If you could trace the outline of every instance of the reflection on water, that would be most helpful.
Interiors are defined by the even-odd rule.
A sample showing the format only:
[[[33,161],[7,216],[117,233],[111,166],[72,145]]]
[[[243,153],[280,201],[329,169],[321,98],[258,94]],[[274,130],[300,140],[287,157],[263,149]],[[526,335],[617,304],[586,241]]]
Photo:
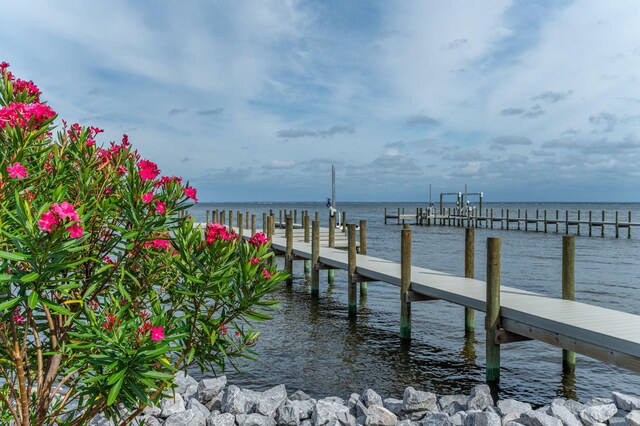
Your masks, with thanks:
[[[384,397],[400,397],[407,385],[441,394],[468,393],[473,386],[484,382],[484,315],[477,311],[475,335],[464,338],[464,308],[441,301],[414,304],[412,311],[412,340],[408,345],[399,340],[399,300],[397,287],[375,282],[367,283],[367,294],[359,297],[358,318],[348,318],[346,275],[345,271],[335,271],[335,284],[328,285],[326,271],[321,271],[320,298],[310,298],[309,278],[304,275],[302,262],[296,262],[293,286],[281,288],[274,297],[281,301],[282,309],[275,313],[275,320],[255,326],[263,333],[257,345],[258,361],[242,363],[242,372],[226,372],[232,383],[261,391],[282,382],[291,391],[301,389],[315,397],[334,395],[345,397],[372,387]],[[577,356],[577,368],[574,375],[563,375],[561,349],[534,341],[528,341],[502,345],[500,386],[491,389],[502,398],[512,397],[535,404],[543,404],[558,396],[581,399],[609,395],[612,390],[637,394],[640,387],[640,375],[581,356]],[[630,239],[577,237],[576,242],[576,294],[577,300],[640,315],[640,234]],[[476,277],[484,279],[485,240],[489,235],[502,237],[502,284],[557,297],[561,295],[561,235],[479,228],[476,232]],[[416,265],[456,274],[463,274],[464,229],[450,227],[413,227],[413,261]],[[399,226],[383,225],[381,205],[348,204],[347,218],[368,220],[368,254],[399,261]],[[228,209],[259,212],[272,208],[277,212],[278,206],[224,206]],[[303,205],[298,208],[322,211],[321,219],[326,220],[321,205]],[[207,205],[191,213],[202,220]],[[622,207],[636,211],[639,205]]]

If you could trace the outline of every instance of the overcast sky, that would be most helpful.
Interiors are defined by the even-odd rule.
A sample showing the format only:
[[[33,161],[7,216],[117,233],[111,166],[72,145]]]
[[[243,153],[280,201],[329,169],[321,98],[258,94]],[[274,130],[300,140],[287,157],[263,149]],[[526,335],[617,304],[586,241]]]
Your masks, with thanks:
[[[0,1],[3,19],[0,28],[0,59],[9,62],[15,75],[38,83],[50,105],[67,121],[105,128],[104,143],[127,134],[143,156],[158,163],[164,175],[181,175],[198,188],[200,201],[315,201],[330,195],[331,163],[337,166],[338,201],[426,201],[430,183],[434,193],[464,190],[484,191],[486,201],[640,201],[640,8],[637,1],[370,1],[74,1]]]

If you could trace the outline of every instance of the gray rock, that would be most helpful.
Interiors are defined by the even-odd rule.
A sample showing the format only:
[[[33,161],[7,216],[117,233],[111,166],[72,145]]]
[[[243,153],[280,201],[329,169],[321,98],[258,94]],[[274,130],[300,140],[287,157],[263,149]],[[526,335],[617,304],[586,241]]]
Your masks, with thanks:
[[[517,421],[510,421],[502,424],[504,425],[502,426],[524,426],[523,424]]]
[[[343,405],[345,405],[345,401],[341,398],[336,396],[329,396],[322,399],[328,402],[332,402],[337,403]]]
[[[311,420],[306,420],[302,422],[301,422],[300,426],[313,426],[313,422],[312,424]]]
[[[347,407],[349,407],[350,410],[355,411],[355,407],[358,401],[360,401],[360,395],[359,395],[356,393],[352,393],[346,403]]]
[[[516,421],[516,422],[520,419],[521,415],[521,413],[517,412],[510,412],[512,413],[508,413],[502,417],[501,421],[502,425],[506,425],[507,423]]]
[[[372,389],[368,389],[363,392],[362,396],[362,400],[364,403],[366,407],[371,407],[372,405],[383,406],[383,401],[380,395],[373,390]]]
[[[202,380],[198,385],[197,394],[198,394],[198,398],[201,403],[205,404],[218,395],[222,392],[227,383],[226,376],[222,376],[217,378],[207,379]]]
[[[195,410],[190,409],[172,415],[167,418],[164,423],[164,426],[206,426],[206,419],[204,415],[200,412]]]
[[[632,410],[625,418],[627,422],[630,426],[640,426],[640,410]]]
[[[250,414],[240,414],[236,415],[236,423],[240,426],[276,426],[276,422],[273,418],[256,413],[252,413]]]
[[[586,403],[587,406],[593,406],[609,404],[614,403],[614,400],[610,398],[598,397],[594,398],[593,398]]]
[[[452,426],[460,426],[464,425],[464,422],[467,415],[467,413],[463,411],[460,411],[450,417],[450,421]]]
[[[209,417],[211,413],[209,409],[201,403],[195,398],[193,398],[188,401],[186,405],[187,409],[192,409],[200,412],[204,415],[205,419]]]
[[[369,410],[363,402],[359,400],[359,401],[356,402],[355,409],[355,417],[359,418],[361,417],[365,418],[369,411]],[[352,411],[354,410],[349,410]]]
[[[450,416],[451,416],[459,412],[464,412],[466,407],[462,405],[456,401],[453,401],[453,402],[446,406],[442,411],[446,413]]]
[[[627,426],[628,424],[625,418],[626,417],[615,416],[611,418],[610,418],[608,422],[608,426]]]
[[[565,407],[570,411],[577,417],[579,418],[580,414],[581,411],[585,408],[584,404],[574,400],[566,400],[564,404]]]
[[[440,412],[438,413],[432,413],[423,418],[420,424],[422,426],[453,426],[449,415],[445,413]]]
[[[467,410],[477,410],[481,411],[490,406],[493,406],[494,404],[490,391],[489,385],[477,385],[472,389],[471,393],[467,402]]]
[[[504,416],[509,413],[522,413],[526,411],[531,411],[532,409],[531,404],[521,402],[513,399],[508,399],[504,400],[499,400],[497,403],[497,407],[501,415]]]
[[[301,390],[298,390],[292,394],[289,399],[293,401],[296,400],[301,401],[305,401],[310,399],[310,396]]]
[[[197,380],[196,380],[185,372],[182,371],[175,373],[173,382],[174,388],[176,393],[183,394],[190,386],[195,385],[197,386],[198,384]]]
[[[527,426],[562,426],[563,424],[561,420],[549,415],[539,411],[527,411],[523,413],[518,421],[523,424]]]
[[[160,417],[163,418],[167,418],[172,415],[182,412],[186,410],[183,398],[180,394],[176,393],[174,397],[163,398],[160,402],[160,406],[161,410]]]
[[[431,412],[437,410],[436,395],[430,392],[419,391],[414,389],[413,387],[407,387],[404,392],[403,405],[403,411],[407,413],[414,412],[427,411]]]
[[[299,412],[299,419],[302,421],[311,418],[312,414],[315,404],[312,403],[311,400],[291,400],[289,403],[293,406],[297,407]]]
[[[224,391],[219,394],[206,403],[205,405],[208,410],[212,412],[217,411],[221,411],[222,409],[222,401],[225,395]]]
[[[398,416],[402,410],[403,406],[403,401],[398,399],[392,398],[386,398],[383,400],[384,406],[387,409]]]
[[[290,403],[285,403],[278,408],[276,414],[276,421],[277,425],[282,426],[298,426],[300,423],[300,411],[297,405]]]
[[[443,395],[438,402],[439,406],[442,411],[448,411],[448,407],[454,404],[454,403],[466,410],[467,400],[468,402],[469,397],[464,395]]]
[[[356,426],[356,418],[349,412],[340,412],[336,413],[336,420],[341,424],[337,426]],[[333,422],[332,420],[330,423]]]
[[[387,409],[380,405],[374,404],[368,407],[368,412],[365,417],[364,426],[393,426],[398,420],[397,416]]]
[[[631,411],[640,409],[640,398],[618,392],[612,392],[612,398],[614,399],[615,403],[620,410]]]
[[[95,416],[89,421],[89,425],[92,426],[114,426],[114,423],[110,420],[106,419],[106,417],[103,413],[99,413],[99,414]]]
[[[566,406],[553,402],[551,405],[549,410],[551,415],[561,420],[564,426],[581,426],[581,423],[578,419]]]
[[[281,384],[266,391],[259,395],[256,405],[256,412],[265,416],[272,417],[276,411],[287,399],[286,386]]]
[[[396,426],[418,426],[419,424],[419,423],[411,421],[412,420],[403,420],[396,423]]]
[[[248,414],[252,412],[257,398],[256,392],[239,388],[235,385],[231,385],[227,389],[222,400],[222,411],[234,414]]]
[[[421,411],[405,412],[403,411],[399,417],[403,420],[420,421],[423,419],[428,415],[432,413],[431,411]]]
[[[186,402],[195,397],[197,397],[198,384],[195,384],[188,386],[186,390],[182,393],[183,397],[183,398]]]
[[[143,426],[161,426],[162,424],[160,420],[153,416],[140,416],[139,419],[140,419],[140,423],[138,423],[138,425]],[[133,421],[132,425],[136,425],[135,421],[134,423]]]
[[[467,413],[467,415],[465,419],[464,426],[501,426],[501,421],[500,416],[492,412],[471,411]]]
[[[321,399],[316,402],[311,418],[312,424],[315,426],[322,426],[327,424],[333,420],[337,420],[340,413],[347,414],[350,416],[348,407],[342,404],[326,399]]]
[[[231,414],[232,413],[227,413],[216,415],[212,413],[207,419],[207,426],[235,426],[235,415]]]
[[[613,402],[608,404],[588,406],[580,412],[580,418],[584,424],[593,425],[597,423],[601,423],[605,422],[616,414],[617,408]]]
[[[160,416],[161,410],[162,409],[158,406],[152,405],[145,407],[143,411],[143,414],[149,416]]]

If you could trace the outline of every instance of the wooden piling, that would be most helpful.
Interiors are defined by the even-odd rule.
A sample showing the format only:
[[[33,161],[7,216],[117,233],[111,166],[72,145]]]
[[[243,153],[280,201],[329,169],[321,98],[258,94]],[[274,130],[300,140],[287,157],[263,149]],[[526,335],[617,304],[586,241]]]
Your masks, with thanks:
[[[231,210],[229,210],[228,219],[228,227],[230,230],[233,229],[233,222],[234,224],[233,217],[233,211]]]
[[[574,277],[575,247],[575,237],[571,236],[564,236],[562,243],[562,298],[565,300],[575,301],[575,281]],[[562,360],[563,372],[570,373],[575,371],[576,358],[574,352],[563,349],[562,352]]]
[[[547,224],[548,226],[547,219],[547,211],[545,208],[544,213],[544,233],[547,233]]]
[[[351,318],[357,315],[357,291],[355,278],[356,264],[356,224],[349,224],[348,227],[348,272],[347,270],[348,278],[348,314]]]
[[[206,210],[206,223],[210,223],[210,213],[212,213],[208,210]]]
[[[399,207],[397,210],[397,222],[398,226],[400,224],[401,210]]]
[[[525,231],[528,231],[528,209],[525,209]]]
[[[631,209],[628,213],[628,221],[627,238],[630,239],[631,237],[631,230],[632,214]]]
[[[296,209],[294,209],[293,214],[293,223],[297,223],[298,210]]]
[[[243,214],[239,212],[238,213],[238,235],[240,239],[241,240],[242,240],[244,231],[243,224],[244,224],[243,219]]]
[[[589,211],[588,228],[588,234],[590,238],[592,235],[592,211]]]
[[[310,240],[310,228],[309,217],[306,211],[303,215],[302,219],[304,231],[304,242],[309,244]],[[304,270],[305,274],[309,274],[311,270],[311,261],[309,260],[305,260],[304,263]]]
[[[400,330],[400,340],[411,340],[411,303],[409,299],[409,295],[411,279],[411,232],[409,224],[404,224],[401,233],[401,280],[400,297],[401,307]]]
[[[490,226],[492,230],[494,227],[493,219],[494,217],[493,212],[493,208],[491,208],[491,214],[490,212],[491,217],[490,220],[491,224]]]
[[[250,227],[250,212],[248,211],[246,211],[245,218],[246,222],[245,225],[245,229],[249,229]]]
[[[344,210],[342,213],[342,220],[341,229],[343,233],[345,233],[347,232],[347,228],[346,213]]]
[[[333,248],[335,247],[335,237],[336,223],[336,219],[335,215],[330,215],[329,220],[328,246],[328,247]],[[333,269],[329,269],[327,272],[327,279],[329,284],[334,284],[334,278],[335,274]]]
[[[385,206],[384,211],[384,223],[386,226],[387,222],[387,209]]]
[[[556,221],[555,226],[556,224],[556,233],[558,233],[559,229],[559,211],[560,210],[556,209],[556,218],[555,216]]]
[[[262,215],[262,225],[263,233],[266,234],[267,232],[268,225],[267,220],[267,215],[268,214],[264,213]]]
[[[518,230],[522,229],[520,227],[520,221],[521,209],[518,209],[517,224],[517,228]]]
[[[273,215],[269,215],[268,218],[267,232],[267,236],[270,240],[273,238],[275,231],[275,218]],[[275,254],[274,252],[274,256],[270,257],[269,262],[273,264],[274,262]]]
[[[509,230],[509,209],[507,209],[506,212],[506,229]]]
[[[255,235],[257,231],[256,215],[252,213],[251,218],[251,236]]]
[[[499,328],[500,312],[500,238],[487,238],[487,261],[486,284],[486,315],[485,319],[486,339],[486,381],[489,383],[498,383],[500,379],[500,347],[496,342],[496,336]]]
[[[279,223],[278,227],[282,227],[283,225],[283,212],[281,208],[279,211]]]
[[[604,224],[605,220],[605,210],[602,210],[602,220],[601,233],[601,237],[604,237],[605,235],[605,228]]]
[[[536,232],[540,231],[539,230],[539,211],[540,210],[536,209]]]
[[[221,210],[220,213],[220,220],[219,222],[223,225],[225,224],[226,220],[226,212],[225,210]]]
[[[581,212],[579,209],[577,212],[577,227],[576,231],[577,235],[580,235],[580,228],[581,216]]]
[[[366,220],[360,220],[359,223],[360,247],[360,251],[359,251],[361,255],[367,255],[367,248],[366,225]],[[367,281],[360,281],[360,296],[367,294]]]
[[[619,238],[619,213],[616,209],[615,216],[615,237],[616,239]]]
[[[464,261],[465,277],[468,278],[474,278],[474,247],[475,231],[473,228],[467,227],[465,230],[465,257]],[[468,336],[473,335],[475,326],[474,320],[475,312],[472,308],[465,307],[465,335]]]
[[[293,219],[291,215],[287,215],[285,219],[285,236],[286,240],[285,263],[285,269],[288,273],[289,277],[286,284],[291,285],[293,281]]]
[[[319,268],[318,261],[319,263],[320,241],[320,225],[318,220],[314,220],[312,223],[312,269],[311,292],[311,297],[319,297]]]
[[[217,208],[214,212],[214,217],[212,218],[212,222],[220,222],[219,217],[219,211]]]
[[[505,228],[504,227],[504,217],[505,217],[504,213],[504,209],[501,209],[501,214],[500,219],[501,229]]]
[[[568,235],[569,233],[569,215],[568,210],[565,210],[565,235]]]

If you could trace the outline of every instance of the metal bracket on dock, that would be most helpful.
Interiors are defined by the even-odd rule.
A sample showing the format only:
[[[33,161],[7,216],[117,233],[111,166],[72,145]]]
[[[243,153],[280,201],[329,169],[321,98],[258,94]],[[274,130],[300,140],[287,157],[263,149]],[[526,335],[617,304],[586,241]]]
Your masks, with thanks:
[[[504,344],[517,342],[533,340],[532,338],[520,335],[506,330],[502,328],[497,330],[495,337],[495,344]]]
[[[411,302],[430,301],[434,301],[439,299],[432,297],[421,294],[411,290],[410,289],[407,293],[407,301]]]

